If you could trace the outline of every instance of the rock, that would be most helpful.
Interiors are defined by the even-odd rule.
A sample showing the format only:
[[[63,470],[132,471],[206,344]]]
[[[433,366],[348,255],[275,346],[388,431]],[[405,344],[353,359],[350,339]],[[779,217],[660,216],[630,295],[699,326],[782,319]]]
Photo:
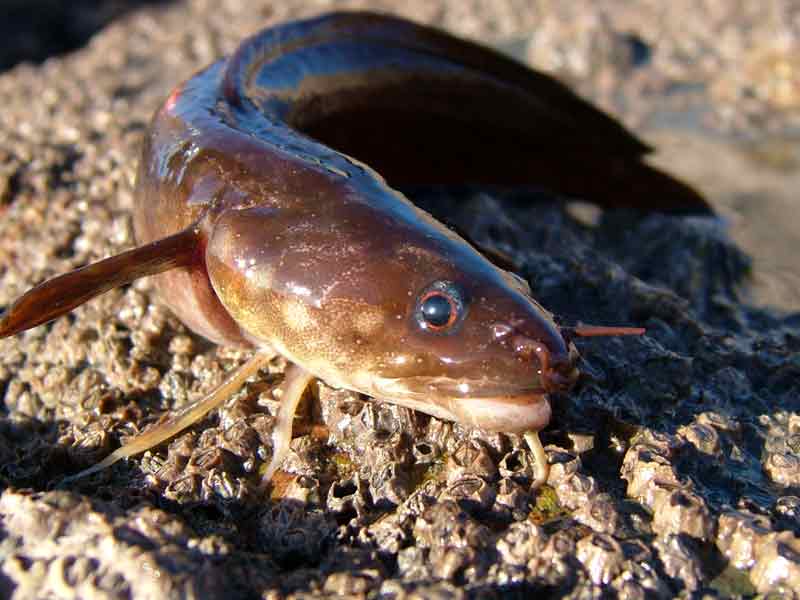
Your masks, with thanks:
[[[541,435],[552,467],[548,484],[534,491],[531,459],[520,437],[485,434],[323,385],[314,389],[298,423],[286,470],[268,499],[257,494],[258,475],[268,457],[276,402],[270,393],[286,366],[278,358],[224,407],[172,441],[87,480],[63,484],[62,478],[94,463],[129,436],[209,391],[248,354],[214,346],[189,331],[159,304],[147,279],[108,293],[53,323],[0,342],[0,383],[5,407],[0,419],[0,510],[5,536],[0,543],[0,596],[18,599],[49,597],[327,598],[340,594],[402,598],[598,597],[653,598],[725,596],[720,556],[744,585],[729,594],[790,594],[799,589],[798,460],[800,453],[800,327],[794,262],[796,236],[797,143],[788,135],[743,149],[724,135],[723,126],[787,132],[796,121],[790,57],[797,37],[780,2],[743,9],[728,2],[680,0],[654,12],[648,2],[565,3],[531,7],[510,1],[471,3],[443,0],[403,4],[404,14],[504,44],[560,72],[603,106],[623,108],[626,122],[687,126],[659,138],[670,160],[664,167],[697,175],[724,220],[605,211],[528,190],[416,188],[412,198],[484,245],[501,251],[515,262],[538,300],[564,323],[636,324],[648,328],[643,337],[579,340],[582,376],[572,394],[553,397],[554,421]],[[101,30],[85,48],[37,66],[21,65],[0,77],[0,307],[43,279],[132,246],[131,183],[144,130],[153,111],[179,81],[228,51],[257,27],[312,11],[302,2],[194,1],[134,12]],[[396,3],[380,0],[369,8],[397,10]]]

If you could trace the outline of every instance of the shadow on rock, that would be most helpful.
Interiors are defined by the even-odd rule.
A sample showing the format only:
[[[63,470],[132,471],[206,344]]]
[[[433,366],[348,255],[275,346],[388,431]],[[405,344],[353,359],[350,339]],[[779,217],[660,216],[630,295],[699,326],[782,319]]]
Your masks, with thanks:
[[[109,23],[140,7],[169,4],[173,0],[124,0],[120,1],[98,0],[73,0],[67,3],[60,0],[4,0],[3,5],[3,17],[0,21],[0,33],[3,43],[0,53],[0,71],[4,71],[23,61],[42,62],[49,57],[66,53],[84,46],[93,35]]]

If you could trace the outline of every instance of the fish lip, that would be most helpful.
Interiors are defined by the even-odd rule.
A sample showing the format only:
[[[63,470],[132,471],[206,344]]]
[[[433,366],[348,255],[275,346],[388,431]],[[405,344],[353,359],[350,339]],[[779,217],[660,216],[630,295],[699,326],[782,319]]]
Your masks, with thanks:
[[[541,430],[549,423],[551,411],[547,393],[540,385],[523,388],[516,386],[499,386],[495,389],[489,390],[485,388],[466,395],[447,393],[443,386],[437,395],[428,389],[421,391],[418,385],[408,386],[410,378],[398,378],[373,381],[371,393],[390,402],[427,413],[439,418],[458,422],[487,431],[510,433],[521,433]],[[429,383],[420,387],[428,388]]]
[[[506,433],[521,433],[540,430],[547,426],[551,417],[551,408],[547,393],[538,393],[462,398],[451,398],[449,403],[451,412],[459,417],[458,420],[483,430]]]
[[[568,342],[566,353],[560,356],[549,356],[543,366],[542,373],[543,385],[546,391],[553,393],[567,393],[575,386],[580,376],[580,371],[577,366],[579,354],[574,343]]]
[[[573,365],[569,365],[564,367],[556,369],[550,369],[544,372],[543,376],[544,384],[544,390],[549,393],[559,393],[564,394],[573,389],[579,379],[580,373],[579,369]]]
[[[435,396],[456,400],[474,399],[496,400],[505,399],[512,402],[522,403],[519,399],[537,397],[548,393],[546,383],[524,385],[494,382],[490,383],[483,380],[460,379],[454,380],[447,378],[408,376],[410,377],[384,378],[375,381],[375,389],[383,394],[396,393],[401,390],[403,394],[419,398],[428,398]]]

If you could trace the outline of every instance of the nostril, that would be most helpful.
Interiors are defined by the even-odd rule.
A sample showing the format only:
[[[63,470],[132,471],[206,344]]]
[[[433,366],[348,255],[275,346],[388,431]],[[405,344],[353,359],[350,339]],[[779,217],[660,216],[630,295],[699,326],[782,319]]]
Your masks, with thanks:
[[[537,362],[543,388],[548,392],[554,393],[558,392],[562,393],[570,390],[577,381],[579,374],[576,364],[578,356],[576,348],[571,343],[566,352],[552,353],[544,343],[523,335],[515,335],[510,339],[514,351],[518,356],[526,360],[530,360],[534,358]]]
[[[523,335],[514,335],[511,340],[512,348],[517,355],[525,360],[529,360],[535,357],[539,364],[540,368],[543,373],[550,370],[550,353],[548,349],[542,342],[535,340]]]
[[[567,392],[574,386],[579,376],[579,371],[571,359],[556,361],[551,360],[549,367],[543,374],[543,380],[545,389],[550,392]]]
[[[545,375],[545,389],[550,392],[558,392],[563,393],[568,391],[573,387],[577,380],[579,373],[577,369],[573,367],[570,371],[552,371]]]

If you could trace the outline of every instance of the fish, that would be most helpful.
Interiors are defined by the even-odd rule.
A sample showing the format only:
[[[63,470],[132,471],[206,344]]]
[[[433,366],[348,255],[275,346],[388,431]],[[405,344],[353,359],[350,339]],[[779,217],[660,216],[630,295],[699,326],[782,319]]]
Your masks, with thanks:
[[[534,299],[528,282],[490,260],[482,250],[414,204],[396,188],[409,184],[533,185],[604,206],[681,213],[707,213],[712,209],[692,187],[645,163],[650,148],[613,119],[553,79],[482,45],[397,17],[375,13],[339,12],[270,27],[244,40],[232,54],[208,66],[177,87],[156,112],[146,134],[137,173],[133,217],[137,247],[46,281],[20,297],[0,318],[0,338],[54,320],[101,293],[151,275],[160,298],[191,330],[218,344],[250,349],[254,354],[216,390],[139,435],[75,477],[87,476],[169,439],[224,402],[277,353],[290,363],[276,395],[281,399],[272,434],[273,452],[259,485],[265,489],[288,452],[294,415],[303,393],[316,380],[481,430],[523,435],[535,456],[535,488],[547,480],[547,457],[537,434],[551,419],[550,395],[568,393],[579,377],[574,337],[644,334],[642,327],[559,326],[553,314]]]

